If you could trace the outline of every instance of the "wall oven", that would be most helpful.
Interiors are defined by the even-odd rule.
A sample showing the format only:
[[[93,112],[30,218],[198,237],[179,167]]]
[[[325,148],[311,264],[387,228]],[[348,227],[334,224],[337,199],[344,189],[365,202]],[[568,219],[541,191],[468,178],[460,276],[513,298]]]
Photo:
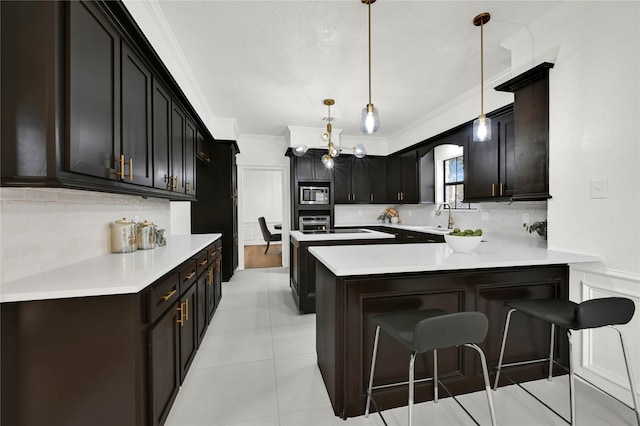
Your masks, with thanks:
[[[326,215],[316,215],[312,216],[299,216],[299,230],[303,232],[307,231],[328,232],[330,229],[330,216]]]
[[[302,186],[300,186],[299,197],[299,204],[329,204],[329,187]]]

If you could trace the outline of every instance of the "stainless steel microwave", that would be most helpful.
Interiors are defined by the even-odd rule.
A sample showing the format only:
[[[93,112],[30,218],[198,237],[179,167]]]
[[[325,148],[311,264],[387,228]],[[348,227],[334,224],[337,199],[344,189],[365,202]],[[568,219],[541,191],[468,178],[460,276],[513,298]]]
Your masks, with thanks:
[[[301,186],[300,189],[300,193],[299,204],[329,204],[329,187]]]

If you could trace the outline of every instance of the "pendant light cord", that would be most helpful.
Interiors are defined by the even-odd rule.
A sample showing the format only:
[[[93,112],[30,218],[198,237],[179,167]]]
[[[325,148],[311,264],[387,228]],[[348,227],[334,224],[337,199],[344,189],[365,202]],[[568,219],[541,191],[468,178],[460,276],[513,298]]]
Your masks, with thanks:
[[[368,67],[369,87],[369,104],[371,104],[371,1],[369,0],[368,5]]]
[[[481,26],[480,24],[481,30],[481,84],[481,116],[484,116],[484,111],[483,107],[484,103],[484,64],[483,43],[483,26],[484,22],[485,21],[481,20]]]

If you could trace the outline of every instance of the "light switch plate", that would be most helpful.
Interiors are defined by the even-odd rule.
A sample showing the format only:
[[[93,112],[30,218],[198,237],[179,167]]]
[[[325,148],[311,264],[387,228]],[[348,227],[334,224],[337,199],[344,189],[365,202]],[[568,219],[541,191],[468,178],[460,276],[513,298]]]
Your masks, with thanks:
[[[607,179],[595,179],[591,181],[591,199],[604,199],[608,197],[608,183]]]

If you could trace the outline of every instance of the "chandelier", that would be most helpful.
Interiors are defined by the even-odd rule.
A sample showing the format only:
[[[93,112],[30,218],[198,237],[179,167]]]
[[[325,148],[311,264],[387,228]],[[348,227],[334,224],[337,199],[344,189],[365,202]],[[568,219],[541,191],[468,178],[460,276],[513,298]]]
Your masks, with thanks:
[[[326,130],[321,135],[322,140],[327,143],[327,153],[322,156],[321,160],[326,169],[332,169],[335,165],[334,158],[338,157],[342,151],[351,151],[356,158],[362,158],[366,156],[366,150],[363,144],[358,144],[351,148],[346,148],[340,147],[334,144],[332,138],[332,122],[334,118],[331,115],[331,106],[335,104],[335,99],[324,99],[323,103],[328,107],[328,113],[326,118],[323,119],[327,121]],[[292,150],[295,156],[303,156],[309,148],[304,145],[294,146]],[[313,147],[316,148],[324,148],[324,146],[319,147]]]

